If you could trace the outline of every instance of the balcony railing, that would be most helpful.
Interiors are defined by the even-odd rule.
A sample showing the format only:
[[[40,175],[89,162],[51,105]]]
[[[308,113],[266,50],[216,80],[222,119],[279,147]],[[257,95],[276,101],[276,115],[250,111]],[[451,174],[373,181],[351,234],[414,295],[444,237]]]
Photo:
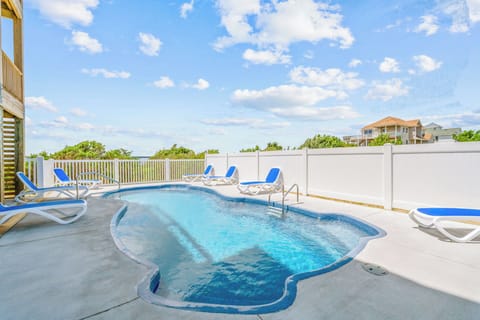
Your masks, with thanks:
[[[2,50],[2,65],[3,67],[2,71],[3,86],[5,90],[6,90],[16,98],[23,102],[23,74],[18,68]]]

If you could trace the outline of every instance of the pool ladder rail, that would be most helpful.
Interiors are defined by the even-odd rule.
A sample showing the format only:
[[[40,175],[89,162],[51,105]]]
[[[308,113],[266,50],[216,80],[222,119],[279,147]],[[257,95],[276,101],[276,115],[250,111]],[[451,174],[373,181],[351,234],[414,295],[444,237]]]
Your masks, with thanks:
[[[299,188],[298,184],[293,184],[285,193],[285,185],[282,185],[282,195],[281,206],[275,206],[275,202],[271,201],[271,197],[274,191],[270,192],[268,198],[268,213],[275,216],[280,218],[284,218],[285,216],[286,211],[288,211],[288,207],[285,206],[285,200],[289,193],[291,193],[294,188],[296,188],[296,203],[293,204],[300,204],[299,197]]]

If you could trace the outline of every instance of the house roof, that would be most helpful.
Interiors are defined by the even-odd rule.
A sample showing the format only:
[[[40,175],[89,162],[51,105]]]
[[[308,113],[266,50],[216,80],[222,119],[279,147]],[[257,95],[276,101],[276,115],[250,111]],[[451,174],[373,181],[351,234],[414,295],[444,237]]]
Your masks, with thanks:
[[[457,134],[462,132],[462,130],[461,128],[457,128],[439,129],[435,130],[430,128],[426,128],[424,129],[425,133],[431,133],[436,136],[452,136],[453,134]]]
[[[435,128],[442,129],[442,126],[439,125],[433,122],[431,123],[427,124],[429,125],[424,126],[424,128]]]
[[[363,127],[363,129],[378,128],[392,126],[398,125],[396,126],[410,127],[414,127],[421,126],[421,123],[419,119],[409,120],[405,120],[398,118],[389,116],[387,117]]]

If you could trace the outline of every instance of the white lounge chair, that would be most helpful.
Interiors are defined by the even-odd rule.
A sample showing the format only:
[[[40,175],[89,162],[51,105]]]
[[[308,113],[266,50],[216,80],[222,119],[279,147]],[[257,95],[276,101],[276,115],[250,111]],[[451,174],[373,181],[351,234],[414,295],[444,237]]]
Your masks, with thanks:
[[[214,170],[212,165],[208,165],[205,169],[203,173],[204,174],[187,174],[182,176],[182,179],[186,182],[193,182],[214,174]]]
[[[469,233],[462,237],[455,236],[445,229],[445,222],[450,221],[465,221],[480,222],[480,209],[454,208],[417,208],[410,211],[409,215],[412,220],[422,227],[429,228],[436,228],[441,233],[453,241],[458,242],[467,242],[472,240],[479,236],[480,236],[480,226],[476,226]]]
[[[16,202],[24,203],[38,200],[44,198],[47,193],[51,192],[55,192],[59,195],[63,195],[69,198],[75,199],[77,196],[76,192],[77,188],[76,186],[64,186],[41,188],[37,187],[23,172],[17,172],[16,175],[24,185],[26,189],[19,193],[15,198]],[[79,192],[78,197],[82,197],[88,192],[88,188],[85,186],[78,186],[78,192]]]
[[[264,181],[254,181],[240,182],[237,186],[238,190],[243,193],[254,195],[267,192],[269,193],[274,192],[278,192],[282,190],[283,180],[283,176],[281,170],[278,168],[271,168]]]
[[[226,176],[207,176],[203,178],[202,177],[202,182],[206,185],[213,186],[219,184],[237,184],[239,180],[237,167],[235,166],[230,166],[227,171],[225,175]]]
[[[53,172],[57,180],[56,186],[69,186],[76,185],[77,181],[75,180],[71,180],[70,178],[62,168],[55,168],[54,167]],[[97,187],[101,182],[101,180],[97,180],[94,179],[90,180],[78,180],[79,185],[84,185],[89,189],[93,189]]]
[[[36,214],[61,224],[66,224],[71,223],[79,219],[83,215],[84,215],[87,209],[87,202],[84,200],[64,200],[60,201],[55,201],[31,203],[23,204],[15,206],[5,206],[0,203],[0,225],[2,224],[14,216],[21,213],[27,213]],[[61,218],[57,217],[54,213],[60,214]]]

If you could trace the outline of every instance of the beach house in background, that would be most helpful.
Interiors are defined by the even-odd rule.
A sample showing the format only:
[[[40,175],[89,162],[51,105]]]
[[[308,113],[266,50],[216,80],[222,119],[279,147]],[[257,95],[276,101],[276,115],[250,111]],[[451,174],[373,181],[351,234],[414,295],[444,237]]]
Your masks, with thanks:
[[[451,128],[445,129],[441,126],[435,123],[431,123],[423,127],[424,132],[425,136],[431,139],[432,140],[428,142],[454,142],[453,135],[458,134],[462,132],[462,128]]]
[[[463,132],[461,128],[453,128],[445,129],[441,126],[435,123],[431,123],[425,126],[424,127],[419,119],[409,120],[405,120],[395,117],[389,116],[387,117],[367,125],[361,129],[361,134],[352,136],[344,136],[343,140],[348,143],[359,146],[368,146],[370,142],[380,135],[383,134],[388,134],[393,139],[400,139],[403,144],[418,144],[444,142],[454,142],[453,135]]]
[[[24,163],[24,121],[25,117],[24,98],[23,53],[23,4],[21,0],[1,0],[1,9],[0,34],[4,35],[11,32],[12,34],[5,37],[0,43],[2,57],[0,67],[2,76],[0,78],[0,174],[0,201],[14,197],[16,192],[21,190],[21,186],[17,184],[15,177],[15,171],[23,171]],[[13,43],[4,43],[9,40]]]
[[[380,135],[383,134],[387,134],[393,139],[400,139],[403,144],[417,144],[428,143],[430,140],[430,136],[424,137],[421,121],[419,119],[409,120],[402,120],[402,119],[389,116],[373,123],[367,125],[361,129],[361,135],[353,136],[347,136],[343,137],[345,142],[360,146],[368,146],[370,142]]]

